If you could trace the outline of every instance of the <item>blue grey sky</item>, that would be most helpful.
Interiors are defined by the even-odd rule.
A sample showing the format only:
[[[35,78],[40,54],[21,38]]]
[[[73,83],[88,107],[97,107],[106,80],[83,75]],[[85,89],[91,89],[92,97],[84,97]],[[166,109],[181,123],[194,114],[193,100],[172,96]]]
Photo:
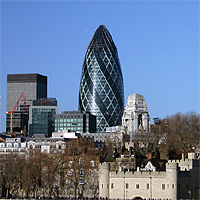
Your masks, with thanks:
[[[99,25],[104,24],[110,32],[117,47],[124,80],[125,102],[127,102],[128,96],[132,94],[137,93],[144,95],[151,118],[158,117],[162,118],[180,112],[184,113],[192,111],[199,113],[199,49],[200,45],[199,40],[199,1],[27,1],[13,1],[1,0],[0,4],[1,8],[1,72],[0,80],[1,86],[0,131],[5,131],[6,93],[6,80],[7,74],[18,73],[37,73],[48,76],[48,97],[57,97],[59,108],[59,112],[78,109],[78,96],[82,67],[86,51],[93,34]]]

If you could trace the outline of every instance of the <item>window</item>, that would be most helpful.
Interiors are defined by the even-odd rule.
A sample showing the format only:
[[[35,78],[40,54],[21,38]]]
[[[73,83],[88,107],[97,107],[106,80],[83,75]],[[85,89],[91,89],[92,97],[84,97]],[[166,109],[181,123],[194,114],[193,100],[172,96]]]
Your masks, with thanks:
[[[79,158],[79,164],[80,166],[83,162],[82,158]]]
[[[111,189],[113,189],[114,185],[113,187],[113,183],[111,183]]]
[[[72,176],[73,175],[73,171],[72,170],[68,170],[67,173],[68,176]]]
[[[134,168],[134,162],[131,162],[131,168]]]
[[[172,189],[174,189],[175,188],[173,183],[172,185]]]
[[[68,164],[69,168],[70,167],[73,165],[73,161],[69,161]]]
[[[130,188],[129,187],[129,184],[127,182],[126,184],[126,189]]]
[[[103,189],[103,185],[102,183],[102,187]]]
[[[95,167],[95,161],[91,161],[91,167]]]
[[[12,143],[7,143],[7,147],[12,147]]]
[[[84,169],[80,169],[80,176],[84,176]]]
[[[162,184],[162,189],[165,189],[165,184]]]
[[[136,184],[136,189],[139,189],[139,184]]]
[[[147,189],[149,189],[149,183],[147,183]]]
[[[84,178],[80,178],[79,181],[80,181],[79,184],[82,185],[84,184]]]

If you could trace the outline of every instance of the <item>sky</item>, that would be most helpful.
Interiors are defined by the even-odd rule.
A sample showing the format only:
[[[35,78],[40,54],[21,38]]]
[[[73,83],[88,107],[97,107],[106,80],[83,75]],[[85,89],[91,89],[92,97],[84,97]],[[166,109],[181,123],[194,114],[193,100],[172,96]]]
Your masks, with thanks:
[[[199,37],[200,31],[199,26],[200,10],[199,1],[183,1],[179,0],[175,1],[170,0],[166,1],[136,1],[132,0],[126,1],[64,1],[36,1],[1,0],[0,3],[0,48],[0,97],[0,132],[5,131],[6,93],[6,84],[7,74],[24,73],[39,73],[48,77],[48,97],[54,97],[58,99],[59,112],[77,110],[78,108],[78,95],[82,68],[85,54],[90,41],[96,29],[102,24],[108,29],[117,47],[124,80],[125,105],[127,102],[128,96],[137,93],[143,95],[151,118],[159,117],[162,119],[169,115],[173,115],[179,112],[185,113],[193,111],[199,113],[200,92],[199,69],[199,50],[200,44]]]

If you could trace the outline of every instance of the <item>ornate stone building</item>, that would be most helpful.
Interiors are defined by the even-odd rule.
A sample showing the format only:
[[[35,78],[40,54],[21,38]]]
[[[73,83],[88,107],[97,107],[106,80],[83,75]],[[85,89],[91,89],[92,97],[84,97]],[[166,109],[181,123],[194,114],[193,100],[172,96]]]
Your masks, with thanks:
[[[146,133],[150,132],[150,121],[151,123],[150,117],[148,113],[147,106],[145,102],[144,96],[136,93],[132,95],[131,94],[128,98],[128,101],[124,111],[124,113],[122,117],[122,129],[123,133],[129,134],[131,138],[137,133],[145,132]]]

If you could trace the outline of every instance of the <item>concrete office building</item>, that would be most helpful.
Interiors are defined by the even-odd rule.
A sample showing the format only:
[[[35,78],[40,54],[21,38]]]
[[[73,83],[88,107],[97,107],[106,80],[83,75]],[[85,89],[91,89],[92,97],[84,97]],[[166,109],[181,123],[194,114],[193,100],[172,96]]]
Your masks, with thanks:
[[[7,77],[7,112],[9,112],[6,117],[6,131],[10,131],[12,127],[14,132],[15,131],[20,132],[23,128],[25,132],[27,132],[28,124],[28,108],[31,103],[32,100],[36,100],[43,97],[47,98],[47,77],[39,74],[8,74]],[[14,112],[12,115],[12,124],[11,121],[11,114],[9,113]]]
[[[40,134],[44,134],[47,137],[51,137],[53,132],[55,131],[54,125],[55,115],[58,114],[58,110],[57,101],[55,98],[43,98],[39,100],[34,100],[29,108],[29,137],[31,137],[34,135]]]
[[[79,100],[79,110],[82,111],[89,112],[97,117],[97,132],[105,132],[106,127],[121,125],[121,119],[123,114],[124,102],[124,93],[123,78],[117,50],[113,40],[109,32],[104,25],[100,25],[94,34],[91,40],[86,53],[83,66],[81,79],[80,83]]]
[[[64,130],[74,131],[82,133],[84,132],[87,133],[92,132],[96,132],[96,116],[89,114],[91,113],[76,111],[65,111],[60,114],[57,114],[55,117],[55,131]]]

